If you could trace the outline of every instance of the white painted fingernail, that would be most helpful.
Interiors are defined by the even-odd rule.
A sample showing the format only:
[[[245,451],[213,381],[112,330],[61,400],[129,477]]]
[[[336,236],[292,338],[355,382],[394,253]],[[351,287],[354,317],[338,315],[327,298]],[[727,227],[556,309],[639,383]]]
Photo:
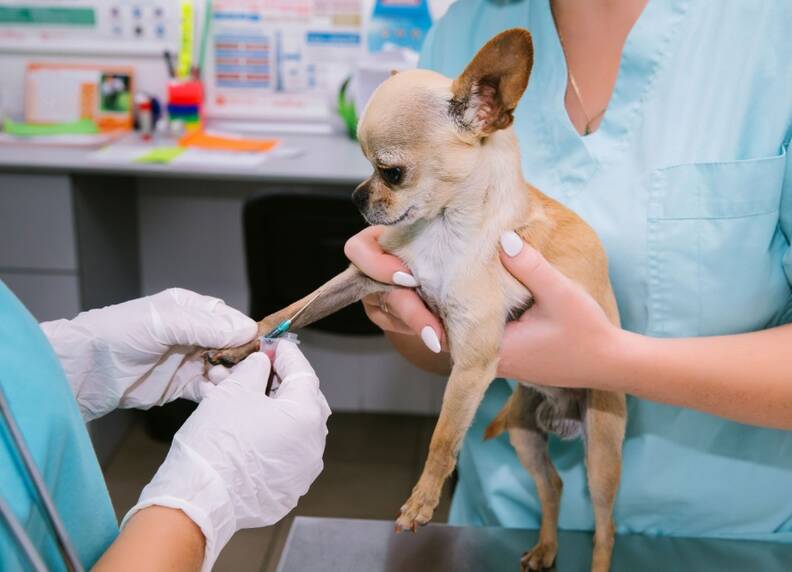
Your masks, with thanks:
[[[396,271],[393,275],[392,279],[395,284],[406,287],[414,287],[418,286],[416,279],[410,274],[406,272],[400,271]]]
[[[501,234],[500,239],[501,247],[508,256],[513,257],[520,253],[523,247],[523,240],[513,231],[508,231]]]
[[[425,326],[421,331],[421,338],[423,342],[432,352],[436,353],[440,353],[441,349],[440,341],[436,333],[431,326]]]

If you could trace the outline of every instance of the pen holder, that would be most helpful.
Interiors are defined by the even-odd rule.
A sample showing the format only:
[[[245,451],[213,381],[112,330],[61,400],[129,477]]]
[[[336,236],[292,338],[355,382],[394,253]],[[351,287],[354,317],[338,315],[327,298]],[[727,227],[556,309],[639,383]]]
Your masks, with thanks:
[[[202,121],[203,86],[199,80],[188,80],[186,81],[173,81],[168,84],[168,102],[167,109],[170,123],[172,127],[177,122],[182,123],[186,132],[201,129]]]

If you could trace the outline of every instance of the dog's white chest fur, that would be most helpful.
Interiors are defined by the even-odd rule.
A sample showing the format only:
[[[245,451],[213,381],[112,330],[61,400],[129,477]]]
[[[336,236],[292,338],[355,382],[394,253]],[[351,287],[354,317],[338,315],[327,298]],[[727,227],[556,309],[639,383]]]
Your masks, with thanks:
[[[469,238],[456,229],[441,217],[428,223],[411,242],[397,253],[406,263],[419,284],[421,294],[425,301],[437,311],[443,312],[448,304],[450,297],[454,296],[454,286],[460,278],[460,273],[471,264],[481,265],[480,253],[470,251]]]
[[[449,314],[475,303],[477,298],[473,293],[486,283],[491,287],[487,294],[501,298],[504,318],[510,309],[521,306],[525,303],[528,295],[526,289],[521,285],[503,268],[498,259],[497,246],[498,238],[503,229],[493,226],[481,228],[476,232],[467,231],[465,223],[441,217],[429,222],[406,246],[397,249],[394,253],[406,263],[419,285],[419,292],[427,304],[445,320]]]

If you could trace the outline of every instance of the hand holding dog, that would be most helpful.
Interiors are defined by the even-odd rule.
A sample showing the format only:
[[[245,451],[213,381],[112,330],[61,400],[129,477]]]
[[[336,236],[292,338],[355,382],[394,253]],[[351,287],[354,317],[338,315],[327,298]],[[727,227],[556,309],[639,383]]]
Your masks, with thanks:
[[[536,250],[527,244],[515,233],[511,231],[501,235],[501,260],[505,268],[532,292],[535,304],[519,319],[506,325],[502,344],[498,372],[503,377],[545,385],[561,387],[600,387],[605,383],[602,379],[613,351],[617,347],[621,330],[611,323],[602,309],[589,294],[555,268]]]
[[[347,241],[344,251],[348,259],[365,274],[380,282],[394,284],[402,287],[389,292],[367,296],[363,300],[364,309],[369,319],[384,331],[413,336],[419,335],[424,343],[433,353],[438,353],[446,346],[444,329],[439,319],[430,312],[413,288],[419,285],[404,263],[397,257],[384,252],[378,241],[385,227],[381,226],[371,226],[358,233]]]
[[[553,267],[534,249],[526,245],[516,233],[508,232],[502,239],[501,260],[507,270],[534,293],[536,304],[518,320],[507,325],[504,336],[498,373],[505,377],[545,385],[564,387],[590,387],[600,384],[600,372],[607,366],[609,353],[616,348],[620,330],[612,325],[601,308],[588,294]],[[346,243],[345,252],[350,261],[368,275],[380,281],[407,286],[383,295],[372,295],[363,300],[366,315],[384,331],[419,336],[427,325],[436,331],[445,347],[445,335],[440,320],[430,312],[416,292],[410,288],[404,277],[414,280],[406,266],[396,257],[384,252],[377,241],[384,227],[372,226],[357,234]]]

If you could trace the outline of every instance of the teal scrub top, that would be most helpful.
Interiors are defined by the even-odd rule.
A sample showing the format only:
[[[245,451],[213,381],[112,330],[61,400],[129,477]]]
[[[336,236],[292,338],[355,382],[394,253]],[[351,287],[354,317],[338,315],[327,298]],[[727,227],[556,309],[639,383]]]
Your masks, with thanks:
[[[609,255],[611,277],[625,329],[655,337],[708,336],[759,330],[792,321],[792,253],[792,162],[786,159],[792,128],[792,2],[651,0],[627,39],[610,105],[598,130],[583,138],[574,130],[563,104],[568,74],[548,0],[505,1],[459,0],[429,34],[420,65],[454,78],[487,40],[504,29],[523,26],[533,34],[535,60],[528,87],[516,111],[514,127],[521,145],[523,174],[535,186],[579,213],[598,233]],[[622,482],[615,508],[618,531],[674,535],[717,536],[792,541],[792,432],[748,426],[690,410],[629,398]],[[531,479],[519,463],[505,436],[484,443],[482,433],[512,391],[505,381],[496,381],[489,389],[463,445],[459,462],[459,482],[449,517],[452,523],[538,528],[541,508]],[[582,442],[552,440],[549,450],[565,484],[558,523],[565,529],[592,530],[593,514],[586,485]]]
[[[90,568],[118,535],[117,522],[100,468],[77,404],[58,360],[36,321],[0,280],[0,382],[16,421],[68,532],[78,555],[86,569]],[[54,533],[50,530],[43,507],[36,501],[33,487],[5,423],[0,418],[0,493],[26,531],[48,568],[53,571],[65,571],[66,567],[58,550]],[[2,518],[0,518],[0,571],[30,570],[29,565]]]

